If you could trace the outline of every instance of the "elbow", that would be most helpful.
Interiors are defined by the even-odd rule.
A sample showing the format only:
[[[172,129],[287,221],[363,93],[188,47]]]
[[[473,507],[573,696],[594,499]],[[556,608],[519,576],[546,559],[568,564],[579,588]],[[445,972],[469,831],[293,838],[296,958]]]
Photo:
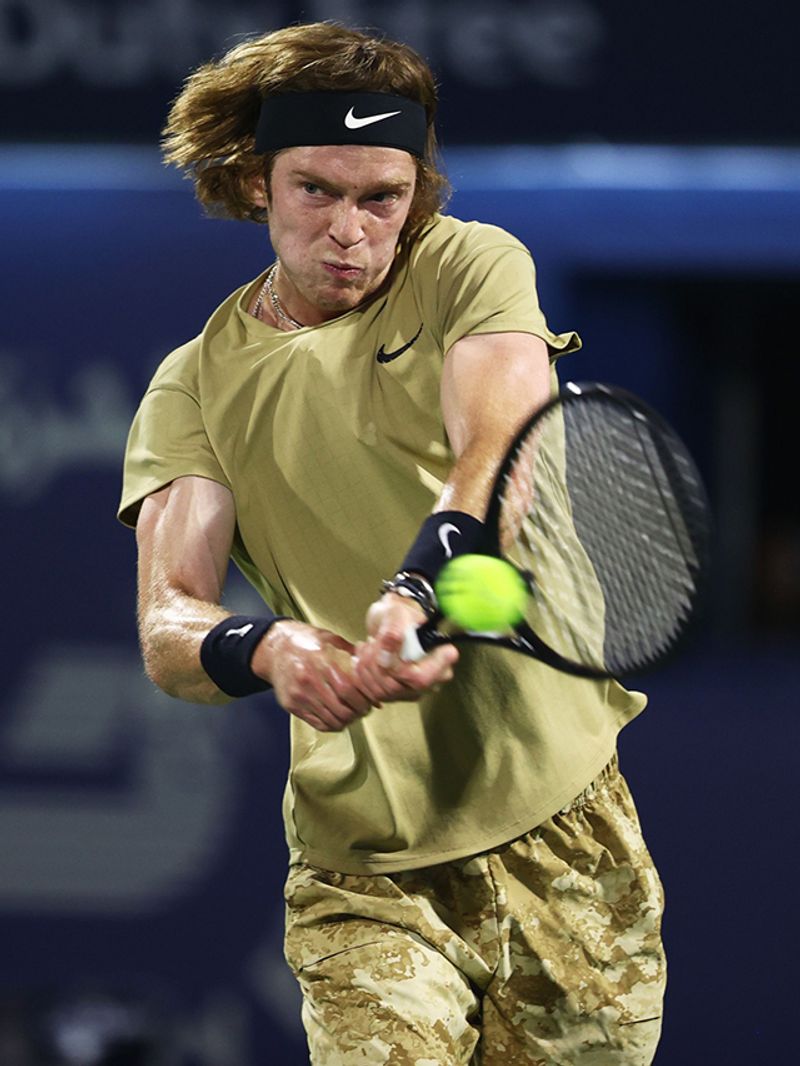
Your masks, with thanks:
[[[233,699],[218,688],[199,665],[193,663],[182,670],[176,664],[173,657],[160,654],[157,648],[149,647],[143,643],[142,654],[145,672],[150,681],[160,690],[170,697],[192,703],[207,705],[224,705]]]
[[[142,657],[145,673],[149,680],[165,694],[178,699],[180,695],[178,681],[173,672],[168,669],[166,665],[158,655],[153,648],[146,646],[143,642],[142,647]]]

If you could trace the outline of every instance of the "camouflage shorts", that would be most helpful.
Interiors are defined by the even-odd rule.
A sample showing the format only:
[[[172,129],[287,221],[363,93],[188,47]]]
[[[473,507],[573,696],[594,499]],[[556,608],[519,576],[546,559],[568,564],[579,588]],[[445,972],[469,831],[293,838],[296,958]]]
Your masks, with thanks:
[[[662,894],[659,879],[643,842],[634,805],[615,761],[570,806],[530,833],[488,853],[423,869],[382,875],[343,875],[301,864],[291,867],[287,884],[286,956],[304,991],[303,1016],[314,1066],[518,1066],[646,1066],[652,1061],[660,1033],[665,964],[660,937]]]

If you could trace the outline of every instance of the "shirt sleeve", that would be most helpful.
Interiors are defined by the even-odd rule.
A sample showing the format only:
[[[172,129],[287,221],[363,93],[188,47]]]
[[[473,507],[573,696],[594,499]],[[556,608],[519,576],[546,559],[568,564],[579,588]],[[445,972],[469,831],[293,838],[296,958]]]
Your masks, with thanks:
[[[495,227],[477,226],[465,234],[465,240],[458,242],[450,261],[442,272],[439,307],[443,350],[447,351],[457,340],[469,335],[504,332],[526,332],[536,335],[545,341],[553,358],[580,349],[581,341],[576,332],[555,333],[550,329],[538,302],[535,265],[529,251],[512,236]]]
[[[190,391],[175,384],[153,384],[146,393],[133,421],[128,439],[123,468],[123,485],[118,517],[123,524],[135,527],[141,505],[146,497],[181,476],[202,476],[231,487],[208,440],[198,400]]]

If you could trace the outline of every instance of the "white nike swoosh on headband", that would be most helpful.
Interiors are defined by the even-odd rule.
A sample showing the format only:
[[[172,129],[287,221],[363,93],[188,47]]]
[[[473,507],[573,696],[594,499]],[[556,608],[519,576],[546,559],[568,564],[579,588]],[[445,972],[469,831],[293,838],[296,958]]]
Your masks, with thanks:
[[[351,107],[344,119],[345,126],[350,129],[357,129],[383,120],[396,115],[401,114],[400,110],[361,118],[357,117],[353,114],[354,108]]]

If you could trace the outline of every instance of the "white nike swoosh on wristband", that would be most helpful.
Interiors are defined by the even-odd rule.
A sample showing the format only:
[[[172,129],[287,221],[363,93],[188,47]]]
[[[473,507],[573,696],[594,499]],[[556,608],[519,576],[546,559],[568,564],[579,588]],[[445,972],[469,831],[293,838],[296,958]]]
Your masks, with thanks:
[[[401,114],[400,110],[361,118],[357,117],[353,114],[355,108],[351,107],[344,119],[344,123],[347,128],[355,130],[363,127],[383,120],[396,115]]]
[[[243,637],[253,629],[253,624],[249,623],[239,628],[232,628],[226,631],[224,635],[227,636],[234,636]]]
[[[446,558],[449,559],[453,557],[453,552],[449,540],[450,534],[455,533],[461,536],[461,531],[458,527],[451,523],[445,523],[438,528],[438,536],[444,550]]]

